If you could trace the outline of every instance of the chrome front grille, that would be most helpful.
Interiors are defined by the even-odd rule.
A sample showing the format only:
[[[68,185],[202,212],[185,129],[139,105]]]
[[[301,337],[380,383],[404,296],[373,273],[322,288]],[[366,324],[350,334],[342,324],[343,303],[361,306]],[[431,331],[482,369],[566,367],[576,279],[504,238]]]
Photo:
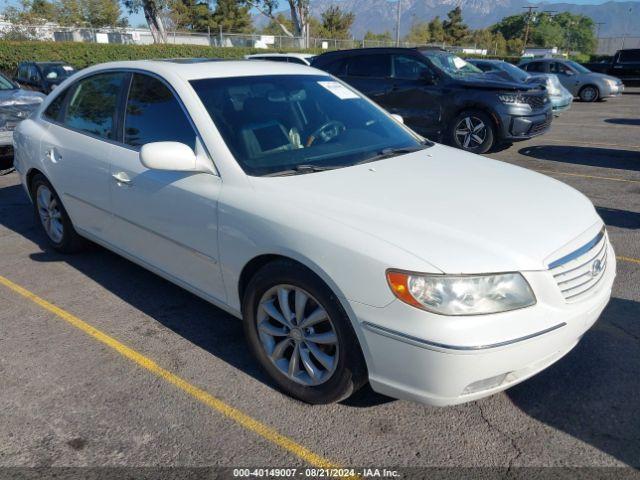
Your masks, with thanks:
[[[568,255],[550,264],[549,268],[564,298],[568,301],[576,301],[587,295],[603,278],[607,267],[607,247],[608,243],[606,234],[603,229],[592,241]]]
[[[532,109],[539,109],[545,106],[548,100],[546,93],[544,94],[535,94],[531,95],[531,94],[527,95],[527,94],[523,95],[524,101],[531,106]]]

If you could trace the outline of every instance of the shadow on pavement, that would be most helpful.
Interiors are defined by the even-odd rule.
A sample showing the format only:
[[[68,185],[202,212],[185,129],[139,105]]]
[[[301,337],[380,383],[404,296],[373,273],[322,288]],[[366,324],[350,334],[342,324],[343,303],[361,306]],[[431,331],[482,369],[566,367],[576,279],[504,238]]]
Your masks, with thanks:
[[[274,385],[262,371],[248,350],[244,337],[242,323],[234,317],[192,294],[133,263],[96,245],[85,252],[73,255],[60,254],[50,249],[40,228],[35,222],[32,206],[20,185],[0,188],[0,224],[38,245],[44,251],[31,254],[30,258],[37,262],[65,262],[126,302],[192,343],[275,389]]]
[[[552,428],[557,429],[593,446],[623,462],[636,468],[640,467],[640,418],[638,414],[640,402],[640,378],[637,373],[640,369],[640,303],[620,298],[613,298],[598,322],[584,337],[575,349],[556,364],[525,382],[506,392],[515,405],[528,415]]]
[[[519,149],[519,153],[523,155],[541,160],[547,160],[572,164],[618,169],[627,170],[640,171],[640,151],[622,150],[615,149],[556,145],[540,145],[538,146],[530,146]]]
[[[607,123],[623,125],[629,125],[640,126],[640,119],[624,118],[612,118],[603,120]]]
[[[626,229],[640,229],[640,213],[604,207],[596,207],[597,212],[601,217],[606,225]]]

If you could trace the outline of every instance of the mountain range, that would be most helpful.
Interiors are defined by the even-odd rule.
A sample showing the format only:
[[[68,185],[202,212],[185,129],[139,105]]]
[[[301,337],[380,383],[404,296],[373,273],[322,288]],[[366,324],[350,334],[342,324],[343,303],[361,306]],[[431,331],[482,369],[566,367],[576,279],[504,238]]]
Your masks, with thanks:
[[[464,21],[471,28],[475,29],[487,27],[497,22],[503,17],[524,12],[524,7],[531,6],[538,7],[537,11],[567,12],[589,16],[596,22],[604,22],[598,31],[601,37],[623,36],[626,30],[627,35],[640,36],[640,2],[629,1],[623,2],[615,2],[611,1],[601,4],[543,3],[532,3],[525,0],[399,0],[401,4],[401,35],[405,35],[413,23],[418,22],[429,21],[438,15],[443,20],[449,11],[459,5],[461,7]],[[397,2],[387,0],[311,0],[311,14],[318,18],[329,6],[338,5],[343,10],[355,13],[355,21],[351,30],[352,35],[357,39],[362,38],[367,30],[377,33],[387,32],[395,32]],[[266,24],[265,17],[254,17],[256,25]],[[280,7],[284,7],[285,1],[281,0]]]

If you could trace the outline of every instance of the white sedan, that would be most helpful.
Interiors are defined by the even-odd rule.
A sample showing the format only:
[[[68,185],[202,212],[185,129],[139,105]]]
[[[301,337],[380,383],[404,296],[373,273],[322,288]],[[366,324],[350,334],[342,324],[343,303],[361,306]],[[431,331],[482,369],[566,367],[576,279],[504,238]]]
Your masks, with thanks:
[[[98,65],[73,75],[49,96],[37,113],[19,125],[14,138],[17,169],[52,248],[73,253],[89,239],[153,271],[243,320],[249,348],[281,390],[308,403],[336,402],[352,394],[368,380],[374,390],[395,397],[443,406],[474,400],[508,388],[546,368],[571,350],[597,319],[609,300],[616,269],[615,257],[602,221],[587,197],[560,182],[528,170],[436,144],[419,137],[362,95],[325,73],[306,66],[284,63],[233,61],[214,62],[140,61]]]

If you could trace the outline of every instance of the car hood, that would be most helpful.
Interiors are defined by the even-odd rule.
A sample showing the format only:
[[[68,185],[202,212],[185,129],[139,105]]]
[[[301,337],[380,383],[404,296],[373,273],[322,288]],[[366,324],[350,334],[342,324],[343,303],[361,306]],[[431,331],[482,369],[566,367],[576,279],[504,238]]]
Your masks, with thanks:
[[[258,196],[274,203],[274,208],[302,208],[312,216],[320,216],[376,238],[416,256],[445,273],[470,273],[539,270],[546,270],[548,257],[601,221],[590,201],[578,191],[552,178],[515,166],[440,145],[436,145],[422,151],[376,162],[328,171],[285,177],[251,177]]]
[[[588,73],[582,74],[583,79],[606,79],[614,81],[616,83],[620,83],[621,81],[619,78],[605,74],[596,72],[590,72]]]
[[[535,89],[537,87],[528,84],[507,80],[498,75],[489,73],[485,73],[481,74],[472,74],[459,77],[455,79],[462,87],[496,90],[516,90],[525,91]]]
[[[46,97],[45,95],[39,92],[20,89],[13,89],[11,90],[0,90],[0,108],[5,106],[14,105],[25,105],[40,104]]]

